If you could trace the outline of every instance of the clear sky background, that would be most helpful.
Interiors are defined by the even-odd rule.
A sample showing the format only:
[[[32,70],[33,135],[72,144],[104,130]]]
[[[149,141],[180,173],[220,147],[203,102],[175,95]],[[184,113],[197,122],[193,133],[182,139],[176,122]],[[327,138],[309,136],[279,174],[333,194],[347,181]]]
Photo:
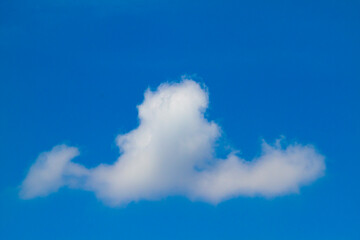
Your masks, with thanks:
[[[1,0],[0,6],[0,239],[258,239],[360,239],[359,141],[360,137],[360,1],[240,1],[184,0],[180,1],[110,0],[51,0]],[[47,197],[21,201],[18,195],[19,187],[38,154],[62,143],[77,146],[83,154],[75,160],[88,167],[94,167],[101,163],[113,163],[119,154],[114,141],[117,134],[128,132],[138,126],[136,105],[142,103],[144,91],[149,87],[154,90],[162,82],[179,80],[183,74],[193,75],[208,87],[210,94],[210,107],[206,115],[220,125],[226,134],[222,139],[229,145],[241,150],[241,156],[250,159],[259,154],[261,139],[272,142],[283,134],[288,142],[312,143],[326,158],[326,173],[324,177],[301,189],[300,194],[293,194],[269,199],[240,197],[223,202],[216,206],[201,202],[192,202],[184,197],[170,197],[157,201],[141,201],[118,208],[109,207],[95,197],[93,193],[65,188]]]

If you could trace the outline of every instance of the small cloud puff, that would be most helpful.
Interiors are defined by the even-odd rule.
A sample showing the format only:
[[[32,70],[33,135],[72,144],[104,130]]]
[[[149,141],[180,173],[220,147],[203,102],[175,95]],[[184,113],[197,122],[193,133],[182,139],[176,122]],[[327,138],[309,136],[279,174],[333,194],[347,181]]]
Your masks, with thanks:
[[[301,186],[312,182],[323,175],[325,170],[324,157],[317,153],[313,146],[296,144],[282,147],[279,142],[273,146],[264,142],[262,146],[262,152],[259,157],[250,161],[246,161],[232,152],[224,159],[215,158],[215,142],[220,136],[221,129],[216,123],[207,120],[204,115],[209,103],[207,91],[197,83],[189,79],[185,79],[179,83],[160,85],[156,91],[146,90],[144,102],[138,108],[140,123],[137,128],[116,138],[116,142],[120,150],[121,154],[117,161],[111,165],[102,164],[92,169],[88,169],[70,161],[80,153],[77,148],[62,145],[54,147],[50,152],[42,153],[31,168],[21,187],[20,196],[25,199],[48,195],[63,186],[82,189],[95,192],[98,197],[110,205],[122,205],[143,199],[154,200],[169,196],[178,195],[185,196],[193,200],[201,200],[215,204],[227,199],[239,196],[274,196],[297,192]]]

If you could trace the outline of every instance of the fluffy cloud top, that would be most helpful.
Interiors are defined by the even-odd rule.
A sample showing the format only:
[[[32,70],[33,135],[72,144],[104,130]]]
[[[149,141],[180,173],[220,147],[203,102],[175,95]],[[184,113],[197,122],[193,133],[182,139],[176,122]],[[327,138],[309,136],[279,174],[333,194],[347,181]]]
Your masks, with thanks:
[[[31,168],[21,187],[20,196],[24,198],[33,198],[39,196],[45,196],[56,191],[63,185],[95,192],[98,197],[111,205],[120,205],[143,199],[153,200],[172,195],[182,195],[194,200],[199,200],[215,203],[237,196],[274,196],[297,192],[302,185],[308,184],[323,175],[325,168],[324,157],[315,151],[312,146],[296,144],[283,147],[279,142],[273,146],[264,142],[262,146],[262,153],[259,157],[250,161],[246,161],[233,153],[224,159],[216,159],[214,145],[220,134],[220,127],[215,123],[204,118],[204,114],[208,106],[208,92],[197,83],[191,80],[184,80],[174,84],[161,84],[155,92],[146,90],[144,102],[138,108],[140,123],[138,127],[126,134],[117,136],[116,141],[121,153],[117,161],[111,165],[102,164],[92,169],[88,169],[71,161],[80,153],[77,148],[62,145],[54,147],[50,152],[42,153]]]

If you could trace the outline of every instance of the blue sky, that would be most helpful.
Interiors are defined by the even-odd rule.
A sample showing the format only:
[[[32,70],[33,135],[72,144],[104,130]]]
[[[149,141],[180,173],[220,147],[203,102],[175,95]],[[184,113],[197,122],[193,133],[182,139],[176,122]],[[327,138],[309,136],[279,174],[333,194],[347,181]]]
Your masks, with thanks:
[[[0,4],[0,200],[0,239],[141,239],[145,238],[168,239],[359,239],[360,213],[359,167],[360,103],[360,3],[356,1],[189,1],[118,1],[80,0],[75,2],[66,0],[42,1],[3,0]],[[94,195],[98,192],[64,188],[48,196],[25,200],[19,198],[19,187],[39,154],[61,143],[77,147],[82,154],[74,161],[91,169],[102,163],[113,164],[120,155],[115,140],[118,134],[126,134],[140,125],[136,106],[144,102],[144,91],[148,88],[155,92],[160,83],[179,81],[184,74],[207,86],[209,93],[209,102],[205,117],[221,127],[222,136],[219,141],[223,148],[216,149],[217,156],[225,156],[229,146],[240,151],[239,155],[246,160],[260,156],[262,139],[272,143],[281,136],[285,136],[286,144],[312,144],[318,153],[325,157],[326,168],[324,176],[301,188],[298,194],[291,193],[273,197],[238,196],[214,205],[205,201],[190,201],[187,196],[164,196],[154,201],[142,200],[113,208]]]

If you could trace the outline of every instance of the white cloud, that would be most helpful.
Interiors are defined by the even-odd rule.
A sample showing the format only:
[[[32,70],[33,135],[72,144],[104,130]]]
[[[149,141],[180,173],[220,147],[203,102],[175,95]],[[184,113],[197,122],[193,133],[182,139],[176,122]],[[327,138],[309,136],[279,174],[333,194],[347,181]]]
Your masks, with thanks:
[[[88,171],[83,167],[74,163],[70,162],[73,158],[79,155],[78,149],[74,147],[69,147],[65,145],[57,145],[49,152],[45,152],[41,154],[33,165],[32,165],[26,178],[23,182],[21,187],[20,196],[25,199],[32,198],[39,196],[45,196],[50,193],[55,192],[61,187],[71,183],[70,178],[81,176],[81,172]]]
[[[215,142],[220,136],[220,127],[215,123],[204,118],[204,113],[208,106],[208,92],[194,81],[186,79],[179,83],[171,84],[163,84],[154,92],[146,90],[144,102],[138,106],[140,123],[137,128],[126,134],[118,136],[116,140],[121,152],[120,158],[112,165],[102,164],[95,168],[89,169],[70,161],[80,153],[76,148],[63,145],[54,147],[50,152],[42,153],[30,170],[22,185],[20,194],[24,198],[32,198],[49,194],[56,191],[62,186],[67,186],[94,191],[99,198],[111,205],[120,205],[144,199],[153,200],[172,195],[182,195],[194,200],[199,200],[215,203],[237,196],[274,196],[297,192],[302,185],[308,184],[323,175],[325,168],[324,157],[315,151],[313,146],[296,144],[284,147],[278,142],[273,146],[263,142],[261,156],[248,162],[233,153],[224,159],[216,159],[214,146]]]

